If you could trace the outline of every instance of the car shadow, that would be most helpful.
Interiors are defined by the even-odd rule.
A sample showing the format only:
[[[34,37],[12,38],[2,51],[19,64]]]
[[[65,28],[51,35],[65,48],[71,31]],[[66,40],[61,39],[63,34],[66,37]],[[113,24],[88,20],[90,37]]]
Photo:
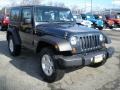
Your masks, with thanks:
[[[38,59],[38,56],[36,55],[31,51],[24,48],[23,47],[22,52],[20,56],[14,57],[10,55],[8,48],[7,41],[3,40],[4,41],[0,41],[0,54],[3,55],[4,55],[12,60],[8,61],[15,67],[22,71],[27,73],[29,75],[43,81],[40,75],[39,64],[40,63]]]
[[[39,66],[40,68],[40,63],[39,56],[37,55],[33,52],[25,48],[22,48],[22,52],[20,56],[14,57],[9,54],[8,46],[7,45],[7,41],[0,41],[0,54],[2,54],[6,56],[12,60],[8,61],[15,67],[20,70],[27,73],[29,75],[38,79],[42,81],[44,81],[41,76],[41,72]],[[82,67],[77,68],[79,67],[75,68],[71,68],[65,70],[67,71],[64,72],[68,73],[76,70],[82,68]]]

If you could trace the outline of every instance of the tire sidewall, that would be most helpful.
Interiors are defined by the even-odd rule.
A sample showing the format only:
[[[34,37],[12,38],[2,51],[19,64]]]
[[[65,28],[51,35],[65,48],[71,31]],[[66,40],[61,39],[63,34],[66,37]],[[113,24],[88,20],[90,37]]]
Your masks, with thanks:
[[[49,48],[44,48],[40,53],[40,69],[42,77],[45,81],[51,82],[55,80],[53,79],[55,79],[57,74],[57,68],[58,70],[57,66],[57,63],[55,59],[54,60],[54,55],[52,51],[53,50],[47,49]],[[52,61],[54,66],[53,73],[51,76],[47,76],[44,72],[42,68],[42,59],[41,61],[42,57],[46,54],[49,55]]]
[[[15,49],[15,45],[14,40],[12,36],[13,35],[9,36],[8,41],[8,46],[9,52],[13,55],[14,55]],[[12,40],[13,44],[13,53],[10,49],[10,40]]]

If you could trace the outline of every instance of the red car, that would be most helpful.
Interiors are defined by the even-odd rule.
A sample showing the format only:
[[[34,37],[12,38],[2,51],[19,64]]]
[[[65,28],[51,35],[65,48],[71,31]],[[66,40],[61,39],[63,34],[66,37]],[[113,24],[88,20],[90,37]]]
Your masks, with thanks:
[[[114,22],[114,26],[115,28],[118,27],[119,29],[120,25],[120,15],[107,15],[107,19],[113,21]]]
[[[0,30],[5,31],[9,28],[8,27],[9,23],[10,23],[9,18],[7,15],[3,16],[5,15],[0,15]]]

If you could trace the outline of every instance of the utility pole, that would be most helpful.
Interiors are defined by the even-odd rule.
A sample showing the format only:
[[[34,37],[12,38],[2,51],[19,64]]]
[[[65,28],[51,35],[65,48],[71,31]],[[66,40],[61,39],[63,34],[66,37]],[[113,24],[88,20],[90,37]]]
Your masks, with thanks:
[[[91,0],[91,14],[93,14],[93,9],[92,11],[93,7],[93,1]]]
[[[86,4],[86,0],[85,1],[85,14],[86,12],[86,7],[87,9]]]

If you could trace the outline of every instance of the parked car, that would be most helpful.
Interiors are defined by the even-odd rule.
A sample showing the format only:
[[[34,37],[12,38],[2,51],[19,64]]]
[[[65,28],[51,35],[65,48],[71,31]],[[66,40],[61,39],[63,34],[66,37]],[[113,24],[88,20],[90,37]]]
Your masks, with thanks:
[[[106,48],[108,47],[104,46],[111,43],[111,41],[106,35],[99,31],[94,29],[81,26],[76,24],[72,15],[70,9],[66,8],[47,6],[39,6],[34,5],[30,6],[24,6],[12,7],[10,11],[10,24],[7,33],[8,48],[10,52],[11,55],[16,56],[20,55],[22,47],[22,46],[26,47],[31,50],[35,51],[39,56],[40,64],[40,68],[39,66],[41,77],[42,75],[43,80],[50,83],[55,81],[61,79],[64,75],[66,68],[72,69],[72,68],[84,66],[98,67],[104,64],[107,60],[109,58],[113,55],[114,49],[111,47]]]
[[[0,15],[0,30],[5,31],[8,29],[9,21],[9,17],[6,15]]]
[[[104,26],[105,30],[107,28],[113,29],[114,25],[114,21],[109,19],[108,19],[106,15],[95,15],[93,16],[97,19],[100,19],[104,21]]]
[[[118,14],[116,15],[106,15],[106,17],[109,21],[110,20],[114,22],[114,26],[115,28],[119,28],[120,26],[120,15]]]
[[[77,24],[82,25],[88,27],[90,27],[91,28],[93,23],[91,21],[83,19],[81,15],[74,15],[74,17],[76,21]]]
[[[104,25],[103,24],[103,20],[99,19],[97,19],[93,16],[95,15],[89,14],[80,14],[83,16],[81,17],[92,22],[93,24],[93,26],[92,27],[96,29],[97,28],[100,30],[102,30]]]

